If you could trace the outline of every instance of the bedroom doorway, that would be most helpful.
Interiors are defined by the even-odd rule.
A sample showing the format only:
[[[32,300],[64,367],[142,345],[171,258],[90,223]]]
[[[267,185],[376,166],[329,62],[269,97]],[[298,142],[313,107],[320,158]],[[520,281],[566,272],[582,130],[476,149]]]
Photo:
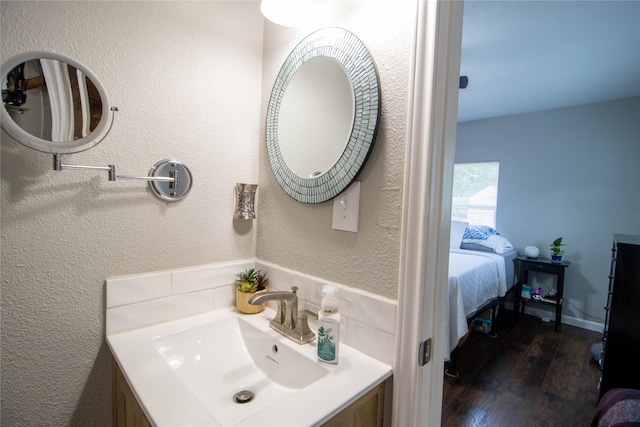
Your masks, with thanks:
[[[503,160],[503,164],[505,172],[504,177],[512,177],[508,181],[512,183],[516,181],[520,181],[520,185],[516,186],[514,185],[507,197],[512,207],[516,205],[525,206],[522,203],[518,204],[518,199],[512,196],[518,192],[524,194],[522,181],[527,181],[532,182],[533,176],[539,171],[534,168],[539,168],[541,178],[540,181],[544,180],[544,170],[549,170],[553,167],[547,163],[543,163],[539,161],[534,161],[528,154],[536,150],[540,152],[544,151],[545,145],[539,147],[535,145],[535,139],[540,135],[540,140],[557,140],[555,133],[545,132],[541,129],[535,133],[534,130],[533,121],[525,120],[528,118],[523,114],[532,111],[536,111],[543,119],[547,117],[545,114],[555,114],[554,118],[548,121],[554,125],[563,120],[561,114],[557,114],[553,111],[548,113],[540,113],[546,110],[552,110],[572,105],[560,105],[553,103],[543,108],[533,110],[514,112],[513,110],[493,115],[494,119],[487,117],[482,117],[488,119],[480,121],[481,117],[470,119],[467,115],[467,120],[477,120],[469,127],[459,126],[457,130],[461,138],[459,143],[457,144],[459,148],[466,148],[464,156],[458,156],[463,161],[473,161],[479,159],[486,159],[481,156],[490,156],[499,150],[505,149],[505,157],[508,151],[511,156],[508,160],[503,157],[501,152],[499,160]],[[584,25],[585,18],[589,18],[591,23],[591,32],[599,35],[602,33],[607,36],[613,34],[632,34],[628,28],[628,20],[617,17],[617,15],[606,13],[609,7],[614,7],[616,3],[620,5],[625,4],[624,10],[628,10],[625,2],[571,2],[571,12],[580,12],[572,15],[574,19],[567,20],[566,14],[558,13],[553,13],[554,8],[563,4],[568,6],[568,3],[556,2],[470,2],[465,4],[465,9],[468,10],[467,5],[475,3],[476,6],[482,3],[504,4],[514,10],[517,8],[520,14],[525,14],[524,10],[520,10],[520,6],[539,4],[545,4],[544,9],[541,7],[537,14],[546,16],[549,21],[534,20],[533,12],[528,14],[530,25],[536,25],[536,29],[545,28],[547,32],[535,31],[535,33],[546,38],[550,34],[554,34],[554,38],[553,43],[544,43],[541,38],[535,36],[535,43],[532,37],[528,44],[547,46],[552,52],[551,45],[565,46],[570,43],[569,48],[564,50],[572,52],[570,55],[555,55],[558,57],[567,58],[571,58],[585,70],[599,70],[600,63],[615,63],[620,70],[637,70],[637,67],[623,66],[624,62],[610,61],[605,61],[597,48],[593,48],[592,52],[590,53],[591,61],[584,61],[584,58],[580,56],[580,52],[585,50],[585,46],[589,46],[596,47],[586,42],[590,39],[583,36],[581,30]],[[532,67],[525,67],[524,62],[520,65],[523,73],[505,73],[501,72],[508,67],[498,56],[487,55],[481,48],[483,34],[476,33],[475,36],[473,53],[480,62],[482,57],[487,58],[491,57],[494,75],[493,78],[500,80],[513,79],[519,81],[520,87],[533,86],[533,80],[541,75],[552,74],[558,86],[547,85],[546,92],[552,93],[554,97],[559,96],[564,92],[557,88],[565,89],[574,86],[565,82],[561,79],[561,75],[556,75],[556,71],[563,71],[571,70],[573,66],[555,66],[556,69],[542,70]],[[525,208],[517,214],[512,210],[511,218],[517,218],[521,222],[529,225],[526,227],[520,227],[514,226],[514,220],[508,223],[498,218],[497,228],[499,232],[504,232],[507,237],[512,236],[514,232],[519,233],[518,237],[514,236],[514,243],[518,242],[523,249],[526,244],[534,244],[543,248],[542,244],[547,243],[547,238],[556,236],[549,236],[539,239],[544,243],[540,243],[533,241],[531,232],[527,233],[518,231],[528,228],[534,228],[534,221],[527,221],[528,218],[522,218],[521,212],[529,210]],[[508,24],[511,19],[508,14],[500,15],[504,22],[493,26],[488,18],[484,20],[481,25],[488,30],[487,33],[491,33],[492,40],[496,41],[505,39],[505,35],[500,35],[500,28],[503,31],[508,28]],[[601,323],[602,320],[589,314],[589,309],[584,312],[579,308],[575,307],[576,316],[573,318],[575,322],[582,321],[585,329],[591,324],[596,324],[589,319],[599,320]],[[519,32],[517,28],[510,32],[509,43],[514,49],[526,50],[521,47],[529,47],[522,43],[517,43],[518,37],[517,33],[526,30],[526,26],[522,25]],[[574,292],[573,299],[579,301],[584,301],[585,307],[589,307],[589,300],[596,300],[603,293],[597,288],[587,297],[577,296],[578,292]],[[526,59],[531,60],[540,64],[547,64],[546,68],[550,68],[548,64],[557,65],[555,62],[539,55],[529,54]],[[469,78],[469,85],[467,90],[474,89],[474,85],[481,85],[485,86],[484,81],[481,83],[479,78],[474,79],[474,75],[465,69],[461,69],[461,74],[468,74]],[[614,46],[618,46],[617,51],[625,53],[626,51],[626,56],[637,58],[637,46],[631,56],[627,50],[622,47],[627,46],[622,43],[603,43],[603,45]],[[593,258],[588,258],[589,254],[587,245],[582,244],[583,251],[580,259],[584,265],[589,264],[593,264]],[[602,100],[595,100],[589,97],[589,91],[585,90],[582,94],[584,97],[578,105],[588,105],[595,103],[602,102]],[[582,274],[578,268],[584,268],[584,272],[591,271],[584,267],[576,264],[572,268],[573,274],[579,274],[580,278],[585,277],[589,278],[594,276],[594,274]],[[547,200],[540,197],[532,197],[531,192],[528,197],[541,206],[556,206],[551,203],[542,203]],[[566,34],[558,33],[554,32],[550,21],[559,24]],[[496,135],[506,135],[504,139],[509,141],[499,144],[495,140],[499,138],[492,138],[492,132]],[[587,192],[591,189],[584,191],[596,206],[599,202],[593,193]],[[490,111],[495,107],[486,102],[480,106],[484,112]],[[517,137],[517,132],[524,136],[527,133],[534,133],[535,137],[529,139],[525,138],[519,140]],[[592,337],[583,343],[588,350],[589,345],[600,340]],[[514,119],[510,123],[506,120],[495,119],[495,117],[509,115]],[[635,10],[635,14],[627,13],[626,16],[635,17],[636,21],[633,28],[637,28],[637,9],[631,9]],[[596,9],[601,12],[597,19],[590,13],[591,9]],[[584,368],[582,376],[586,376],[587,368],[593,368],[593,366],[585,365],[580,365]],[[572,133],[567,132],[563,135],[564,139],[569,139],[573,137]],[[588,289],[589,281],[580,279],[581,284]],[[567,307],[571,301],[565,292],[565,307]],[[522,168],[523,163],[528,163],[534,166],[530,169]],[[492,126],[496,128],[501,125],[501,130],[490,129],[493,131],[482,132],[488,129]],[[491,13],[496,13],[486,10],[483,12],[485,18]],[[588,74],[586,73],[582,76],[581,81],[587,81]],[[585,151],[590,150],[589,145],[585,143],[583,146]],[[590,163],[597,164],[600,159],[595,158]],[[514,131],[511,135],[507,130],[510,126]],[[590,85],[594,88],[598,88],[606,85]],[[503,211],[503,213],[498,212],[498,216],[510,214]],[[626,39],[638,40],[637,37],[626,37]],[[467,21],[464,21],[463,25],[466,33]],[[590,236],[589,245],[591,243],[595,236]],[[523,126],[529,125],[527,129],[522,132]],[[578,115],[573,110],[570,110],[570,114]],[[609,116],[609,110],[604,115],[598,114],[601,116]],[[539,91],[534,95],[541,95],[543,91]],[[564,324],[563,328],[570,329],[570,327]],[[585,295],[588,293],[580,290],[581,294]],[[579,311],[586,317],[581,318]],[[461,100],[463,95],[464,90],[461,90]],[[598,63],[591,66],[594,60]],[[601,327],[596,335],[600,334]],[[625,96],[638,96],[636,94]],[[590,168],[589,173],[594,174]],[[498,68],[495,64],[501,64]],[[608,76],[612,73],[604,73]],[[521,98],[527,98],[527,96],[521,96]],[[529,144],[523,144],[524,140]],[[556,337],[552,333],[550,337]],[[484,410],[479,407],[478,411]],[[610,115],[614,114],[612,109]],[[465,10],[465,20],[467,18]],[[632,85],[627,83],[627,87]],[[584,129],[583,133],[588,133]],[[489,147],[494,147],[492,151]],[[511,167],[511,171],[506,170]],[[610,100],[615,98],[611,96]],[[504,375],[505,371],[500,373]],[[527,78],[523,78],[526,74]],[[596,268],[590,267],[592,270]],[[554,289],[550,285],[549,288]],[[491,380],[497,382],[499,380]],[[464,121],[461,116],[461,121]],[[464,57],[462,61],[464,64]]]

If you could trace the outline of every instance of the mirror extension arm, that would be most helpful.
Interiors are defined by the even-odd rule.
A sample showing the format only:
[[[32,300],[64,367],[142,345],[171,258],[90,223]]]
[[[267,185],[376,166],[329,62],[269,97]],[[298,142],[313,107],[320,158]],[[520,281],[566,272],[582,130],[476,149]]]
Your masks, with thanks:
[[[104,171],[108,172],[110,182],[119,179],[140,180],[147,181],[155,195],[160,199],[167,202],[174,202],[183,199],[191,189],[192,177],[190,170],[184,164],[179,161],[171,159],[165,159],[158,162],[151,168],[148,176],[117,175],[115,171],[115,165],[101,166],[75,165],[62,163],[62,155],[59,153],[53,153],[53,169],[57,171],[61,171],[65,169],[80,170],[91,170]]]

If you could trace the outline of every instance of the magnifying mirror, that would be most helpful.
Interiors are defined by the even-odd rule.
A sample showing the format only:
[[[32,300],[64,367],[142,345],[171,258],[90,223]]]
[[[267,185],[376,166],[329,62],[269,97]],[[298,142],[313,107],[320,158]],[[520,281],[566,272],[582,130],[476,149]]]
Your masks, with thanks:
[[[1,68],[3,108],[0,109],[2,128],[14,139],[27,147],[41,152],[66,154],[79,152],[90,148],[102,141],[110,129],[112,121],[112,113],[106,91],[96,76],[87,67],[73,59],[53,52],[28,52],[14,57],[3,63]]]

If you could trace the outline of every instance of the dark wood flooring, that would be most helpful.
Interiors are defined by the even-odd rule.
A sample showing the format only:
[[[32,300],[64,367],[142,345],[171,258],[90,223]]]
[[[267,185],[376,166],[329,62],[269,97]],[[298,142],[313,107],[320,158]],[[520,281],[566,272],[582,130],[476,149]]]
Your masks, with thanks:
[[[597,404],[598,394],[596,387],[599,376],[598,364],[591,358],[590,347],[601,339],[601,333],[564,325],[555,333],[553,322],[546,323],[535,317],[527,315],[515,322],[515,312],[501,309],[496,324],[496,338],[473,332],[466,342],[459,356],[457,366],[460,377],[452,378],[445,375],[444,384],[442,426],[489,426],[493,427],[508,426],[589,426]]]

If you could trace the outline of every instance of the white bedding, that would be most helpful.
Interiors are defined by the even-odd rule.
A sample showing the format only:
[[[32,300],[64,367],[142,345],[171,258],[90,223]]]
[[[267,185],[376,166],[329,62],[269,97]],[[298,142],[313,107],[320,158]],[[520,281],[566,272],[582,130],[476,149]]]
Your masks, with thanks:
[[[459,341],[468,331],[467,317],[472,314],[488,301],[497,297],[503,297],[507,290],[507,283],[504,257],[495,253],[474,251],[459,249],[450,249],[449,267],[448,292],[449,297],[447,318],[448,324],[445,330],[445,360],[449,360],[451,351],[456,347]]]

